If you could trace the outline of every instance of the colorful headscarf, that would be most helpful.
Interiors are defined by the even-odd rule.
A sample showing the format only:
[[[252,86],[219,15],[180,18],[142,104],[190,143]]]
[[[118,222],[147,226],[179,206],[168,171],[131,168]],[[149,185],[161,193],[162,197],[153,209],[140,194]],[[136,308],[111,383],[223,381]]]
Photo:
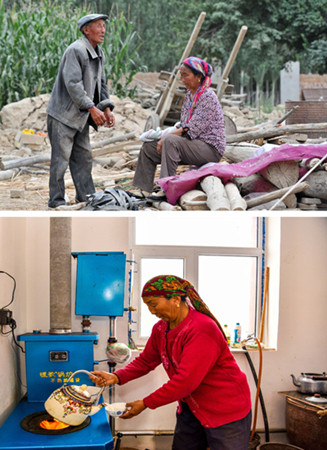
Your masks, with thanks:
[[[191,57],[186,58],[183,62],[184,65],[188,66],[193,69],[200,73],[204,78],[203,82],[199,87],[195,94],[188,112],[186,123],[188,123],[193,113],[196,103],[205,90],[211,85],[211,76],[213,71],[212,66],[200,58],[191,56]]]
[[[202,313],[212,318],[217,324],[225,337],[224,332],[220,324],[213,314],[212,314],[207,306],[203,301],[194,287],[189,281],[173,275],[159,275],[149,280],[144,286],[141,294],[142,298],[149,297],[163,297],[170,298],[176,296],[187,296],[190,301],[193,308]]]

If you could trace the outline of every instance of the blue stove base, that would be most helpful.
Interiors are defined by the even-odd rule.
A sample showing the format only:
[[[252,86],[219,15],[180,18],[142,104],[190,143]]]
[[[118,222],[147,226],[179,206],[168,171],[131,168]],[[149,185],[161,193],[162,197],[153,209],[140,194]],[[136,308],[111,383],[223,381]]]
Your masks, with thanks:
[[[85,428],[73,433],[58,435],[42,435],[31,433],[22,429],[20,423],[23,418],[35,412],[44,410],[44,402],[29,402],[23,399],[0,428],[0,449],[5,450],[37,450],[46,448],[53,450],[71,449],[84,450],[96,449],[99,450],[112,450],[114,446],[111,432],[106,412],[104,408],[91,417],[91,423]]]

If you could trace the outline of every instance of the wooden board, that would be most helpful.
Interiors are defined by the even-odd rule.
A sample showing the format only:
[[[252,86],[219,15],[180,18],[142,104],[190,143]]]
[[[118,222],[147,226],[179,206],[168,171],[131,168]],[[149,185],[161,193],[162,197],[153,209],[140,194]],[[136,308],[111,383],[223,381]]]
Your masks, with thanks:
[[[306,398],[312,396],[312,394],[304,394],[297,391],[282,391],[277,393],[280,394],[286,397],[290,397],[291,399],[299,401],[299,402],[313,406],[319,409],[325,410],[327,409],[327,405],[325,404],[316,403],[307,401]]]

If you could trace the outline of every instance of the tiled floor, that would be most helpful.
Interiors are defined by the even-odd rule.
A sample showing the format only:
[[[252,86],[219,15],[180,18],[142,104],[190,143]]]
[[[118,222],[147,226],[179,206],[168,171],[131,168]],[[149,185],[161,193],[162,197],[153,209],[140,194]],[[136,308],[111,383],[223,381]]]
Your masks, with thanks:
[[[122,436],[120,450],[171,450],[172,436]],[[270,433],[270,442],[279,443],[288,443],[286,433]],[[262,445],[265,441],[265,437],[264,433],[259,433],[260,438],[260,442]]]

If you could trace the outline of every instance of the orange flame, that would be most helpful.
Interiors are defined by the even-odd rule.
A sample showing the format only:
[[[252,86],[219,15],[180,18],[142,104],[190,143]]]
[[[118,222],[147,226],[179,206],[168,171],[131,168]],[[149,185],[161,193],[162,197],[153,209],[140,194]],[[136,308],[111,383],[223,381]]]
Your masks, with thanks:
[[[44,429],[52,430],[56,430],[63,429],[68,427],[70,426],[66,424],[59,421],[55,419],[51,420],[45,420],[40,423],[40,426]]]

